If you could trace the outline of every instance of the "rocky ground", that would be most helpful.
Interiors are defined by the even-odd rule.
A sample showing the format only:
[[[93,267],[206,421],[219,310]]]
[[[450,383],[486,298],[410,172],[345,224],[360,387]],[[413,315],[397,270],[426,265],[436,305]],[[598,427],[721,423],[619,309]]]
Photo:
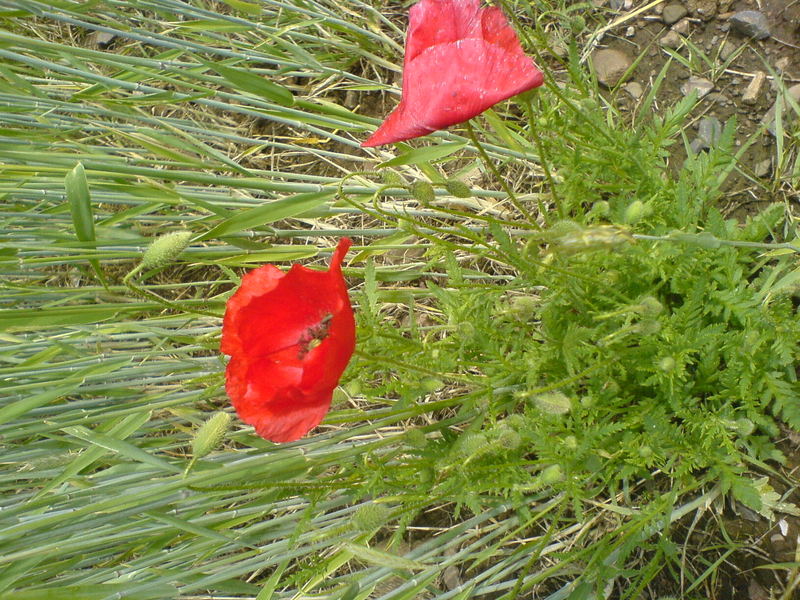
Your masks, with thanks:
[[[595,0],[595,4],[609,13],[609,26],[597,42],[591,57],[594,72],[622,110],[634,111],[668,60],[673,58],[666,77],[659,90],[655,108],[674,105],[680,98],[694,91],[701,97],[701,111],[693,122],[693,131],[687,132],[692,152],[700,152],[715,144],[724,125],[731,119],[736,119],[736,146],[742,148],[754,135],[758,138],[742,156],[742,171],[729,181],[729,207],[731,211],[765,200],[764,192],[776,191],[781,177],[788,175],[786,157],[777,156],[774,116],[776,101],[787,90],[796,101],[800,96],[800,0]],[[783,127],[795,114],[790,105],[781,112]],[[682,160],[685,155],[679,149],[675,159]]]

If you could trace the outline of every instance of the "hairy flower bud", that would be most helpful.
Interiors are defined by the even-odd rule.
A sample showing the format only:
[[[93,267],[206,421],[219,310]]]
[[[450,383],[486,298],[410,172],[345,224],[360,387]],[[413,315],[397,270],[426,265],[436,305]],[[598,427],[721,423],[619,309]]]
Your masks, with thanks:
[[[635,309],[636,312],[644,316],[654,317],[660,314],[663,310],[663,304],[655,298],[651,296],[647,296],[642,299]]]
[[[676,366],[676,362],[674,358],[668,356],[661,359],[658,364],[659,367],[663,372],[668,373],[674,370]]]
[[[206,456],[216,448],[221,442],[229,428],[231,420],[231,415],[222,411],[216,413],[205,422],[196,432],[191,442],[192,454],[193,458],[198,459]]]
[[[448,192],[453,196],[459,198],[468,198],[472,196],[472,193],[469,187],[463,182],[459,180],[453,179],[447,181],[445,186]]]
[[[433,187],[429,182],[419,180],[421,181],[415,181],[409,188],[412,195],[415,198],[423,205],[427,205],[431,203],[435,200],[435,192]]]
[[[362,531],[370,531],[381,527],[385,525],[392,511],[386,505],[374,502],[368,502],[358,507],[352,517],[351,523],[355,529]]]
[[[142,259],[142,268],[146,269],[150,269],[164,266],[170,263],[179,256],[188,245],[192,236],[191,232],[185,231],[176,231],[159,237],[152,242],[145,252]]]
[[[536,406],[543,412],[556,415],[568,414],[571,410],[571,401],[566,395],[561,392],[556,391],[554,392],[549,392],[537,395],[533,400]]]
[[[559,481],[563,480],[564,476],[563,471],[560,465],[555,464],[547,467],[540,473],[540,481],[542,485],[547,485],[559,482]]]

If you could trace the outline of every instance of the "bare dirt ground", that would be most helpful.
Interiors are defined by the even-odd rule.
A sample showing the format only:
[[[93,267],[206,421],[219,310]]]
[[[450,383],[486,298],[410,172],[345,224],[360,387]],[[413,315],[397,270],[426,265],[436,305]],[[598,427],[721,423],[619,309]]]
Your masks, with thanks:
[[[742,169],[729,180],[726,208],[731,215],[742,216],[764,201],[776,201],[782,175],[781,158],[776,153],[776,138],[764,128],[768,122],[775,123],[768,113],[775,104],[782,85],[790,89],[800,81],[800,0],[668,0],[641,12],[651,2],[624,0],[598,0],[594,3],[609,14],[609,23],[621,22],[604,35],[598,47],[619,50],[634,66],[628,78],[620,82],[615,102],[624,110],[634,111],[642,95],[647,93],[663,67],[671,59],[670,67],[658,93],[655,108],[672,106],[695,87],[702,96],[700,109],[687,136],[696,151],[713,144],[717,131],[734,117],[736,125],[736,147],[741,148],[755,135],[758,139],[746,149],[741,162]],[[740,11],[753,11],[762,15],[768,34],[764,39],[753,39],[733,24]],[[676,146],[673,161],[677,164],[686,157],[683,148]],[[794,115],[790,107],[782,113],[784,122]]]

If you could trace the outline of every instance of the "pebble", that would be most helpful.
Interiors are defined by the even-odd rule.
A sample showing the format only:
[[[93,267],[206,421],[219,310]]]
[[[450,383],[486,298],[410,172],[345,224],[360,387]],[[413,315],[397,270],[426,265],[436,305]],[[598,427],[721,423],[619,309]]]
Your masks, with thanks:
[[[662,19],[665,24],[672,25],[685,17],[688,13],[687,7],[679,3],[673,3],[664,7],[662,14]]]
[[[670,30],[663,35],[659,40],[659,44],[664,47],[673,49],[677,49],[682,43],[682,38],[677,32]]]
[[[733,104],[729,98],[729,97],[722,93],[711,92],[705,97],[709,101],[713,102],[722,106],[729,105]]]
[[[107,49],[112,43],[116,39],[116,35],[105,32],[96,31],[91,33],[88,37],[89,46],[96,47],[102,49]]]
[[[641,98],[644,92],[643,86],[637,82],[633,81],[628,83],[624,87],[625,91],[635,100],[637,100]]]
[[[769,25],[766,17],[762,12],[751,10],[745,10],[733,14],[729,19],[731,30],[743,36],[750,37],[760,40],[770,37]]]
[[[687,35],[689,32],[691,24],[690,19],[684,18],[672,26],[671,30],[678,33],[682,35]]]
[[[632,38],[636,35],[636,31],[635,27],[631,26],[629,26],[626,30],[625,36],[628,38]]]
[[[592,57],[593,68],[599,83],[607,87],[613,87],[621,81],[625,73],[632,64],[631,58],[621,51],[613,49],[603,49],[595,52]]]
[[[715,17],[718,11],[718,4],[717,0],[688,0],[688,8],[691,14],[704,20],[704,21],[708,21]]]
[[[795,112],[782,97],[779,97],[762,119],[761,123],[767,123],[767,129],[774,137],[776,133],[775,115],[777,111],[778,104],[783,99],[781,116],[784,129],[787,123],[795,118]],[[800,103],[800,84],[797,84],[787,89],[788,95],[796,101]]]
[[[790,64],[790,59],[787,55],[775,61],[775,68],[780,74],[784,74],[787,70]]]
[[[710,80],[694,76],[692,76],[680,88],[682,93],[687,96],[696,90],[698,98],[702,98],[712,91],[715,85]]]
[[[697,138],[689,145],[695,153],[712,148],[718,141],[722,135],[723,127],[722,123],[715,117],[704,117],[699,123]]]
[[[767,177],[770,173],[772,166],[771,159],[767,158],[757,163],[754,167],[754,175],[759,178]]]
[[[723,42],[719,52],[719,56],[723,61],[727,61],[736,51],[736,46],[732,43],[727,40]]]
[[[751,105],[756,103],[761,93],[762,88],[766,78],[766,73],[762,71],[758,71],[747,86],[742,95],[742,102]]]

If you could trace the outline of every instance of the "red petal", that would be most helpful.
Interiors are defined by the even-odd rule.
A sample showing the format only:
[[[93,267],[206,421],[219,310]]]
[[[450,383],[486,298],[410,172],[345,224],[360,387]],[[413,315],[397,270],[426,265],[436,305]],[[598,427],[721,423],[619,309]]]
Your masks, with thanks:
[[[542,84],[543,76],[532,60],[524,54],[516,34],[499,8],[480,8],[480,0],[422,0],[411,9],[404,65],[402,101],[379,128],[361,146],[370,147],[411,139],[468,120],[501,101]]]
[[[245,274],[240,286],[227,302],[223,325],[221,343],[221,350],[224,354],[233,355],[240,353],[242,349],[241,341],[238,334],[241,322],[241,312],[255,297],[263,295],[271,291],[285,275],[281,270],[271,264],[267,264]]]
[[[526,54],[508,52],[502,46],[475,39],[466,39],[458,42],[434,46],[424,51],[405,68],[403,98],[400,104],[379,128],[362,146],[375,146],[413,138],[468,120],[501,101],[542,84],[543,74]]]
[[[412,6],[409,12],[409,25],[406,44],[404,61],[406,65],[426,49],[435,45],[453,42],[470,37],[480,37],[480,0],[424,0]]]

